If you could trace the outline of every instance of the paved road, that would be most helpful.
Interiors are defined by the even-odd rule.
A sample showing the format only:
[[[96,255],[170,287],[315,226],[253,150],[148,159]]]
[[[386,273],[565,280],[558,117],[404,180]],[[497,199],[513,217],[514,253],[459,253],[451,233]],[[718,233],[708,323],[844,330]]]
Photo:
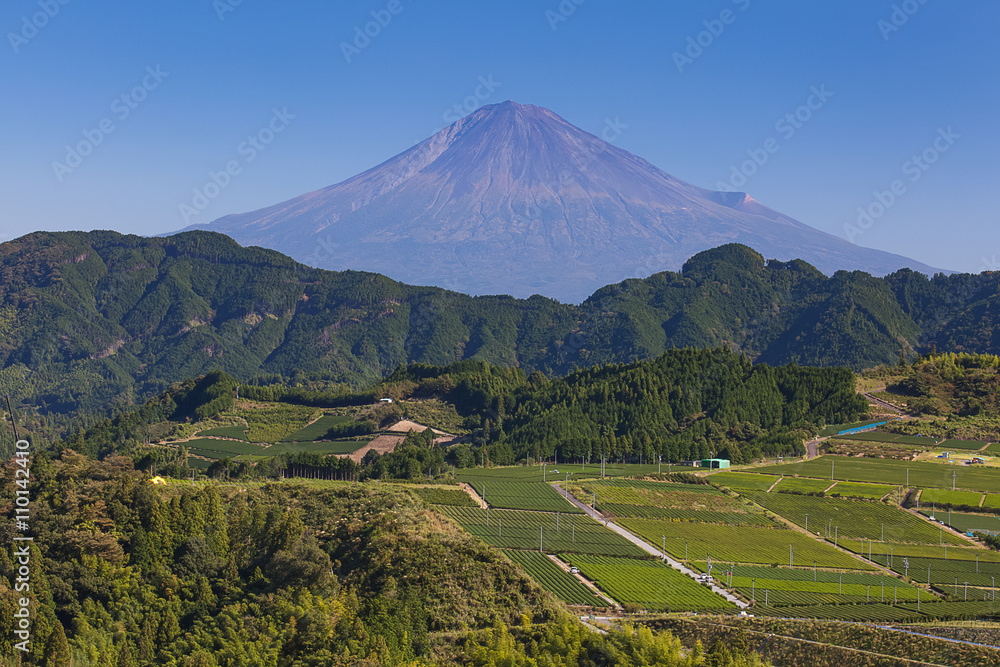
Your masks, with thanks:
[[[830,437],[821,437],[807,443],[806,446],[807,450],[806,459],[810,459],[815,458],[818,454],[818,448],[820,444]]]
[[[685,566],[680,562],[675,560],[660,550],[655,548],[639,537],[619,525],[609,521],[590,506],[581,502],[563,489],[556,483],[552,483],[553,487],[571,503],[582,510],[590,517],[605,524],[611,530],[617,533],[648,553],[664,560],[673,568],[695,579],[698,573]],[[742,609],[748,608],[749,605],[713,583],[710,586],[713,591]]]

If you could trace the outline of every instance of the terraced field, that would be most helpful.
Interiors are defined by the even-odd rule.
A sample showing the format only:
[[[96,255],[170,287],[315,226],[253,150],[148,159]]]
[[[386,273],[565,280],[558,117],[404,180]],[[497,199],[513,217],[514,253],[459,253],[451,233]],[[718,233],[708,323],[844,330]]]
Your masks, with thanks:
[[[870,551],[873,559],[882,564],[887,562],[886,558],[890,553],[894,555],[894,559],[903,557],[960,560],[1000,563],[1000,552],[993,551],[981,548],[930,545],[875,542],[852,540],[840,540],[840,546],[854,553],[861,554],[867,559]]]
[[[316,421],[285,437],[284,440],[295,442],[312,442],[324,437],[331,427],[352,421],[351,416],[335,415],[324,415]]]
[[[960,618],[981,618],[988,617],[995,618],[1000,616],[1000,603],[993,601],[973,601],[947,601],[925,604],[921,604],[919,612],[925,617],[937,619]],[[916,604],[906,604],[899,607],[912,613],[917,612]]]
[[[573,575],[562,569],[547,556],[536,551],[508,550],[503,550],[504,555],[517,564],[533,579],[543,588],[568,604],[574,605],[595,606],[603,607],[609,605],[607,601],[581,582]]]
[[[922,505],[930,505],[933,503],[940,505],[966,505],[975,507],[979,506],[983,497],[983,493],[966,491],[954,491],[942,489],[927,489],[922,492],[920,499]]]
[[[624,538],[595,521],[581,514],[565,514],[557,515],[553,513],[509,510],[489,510],[474,508],[439,506],[438,510],[458,522],[466,531],[488,543],[501,548],[536,550],[541,546],[543,551],[553,553],[584,553],[648,558],[648,554]]]
[[[825,495],[832,497],[844,497],[877,500],[897,491],[898,487],[886,485],[840,481]]]
[[[962,467],[945,463],[845,457],[835,456],[822,456],[803,462],[765,466],[755,469],[759,474],[795,475],[825,479],[906,485],[909,477],[909,488],[952,488],[954,472],[956,489],[1000,493],[1000,475],[995,467]]]
[[[196,434],[198,436],[208,437],[229,438],[241,440],[247,440],[246,431],[248,427],[241,425],[236,425],[232,426],[227,426],[201,431]]]
[[[289,453],[307,452],[321,454],[336,454],[340,455],[352,453],[368,443],[364,440],[356,440],[347,439],[343,440],[312,442],[279,442],[266,449],[265,456],[270,457],[280,454]]]
[[[901,557],[893,555],[891,570],[910,577],[914,581],[935,585],[948,593],[963,594],[961,590],[957,593],[950,587],[957,585],[961,588],[967,581],[970,586],[979,586],[991,588],[1000,577],[1000,563],[984,562],[977,562],[970,560],[952,560],[906,557]]]
[[[610,557],[577,555],[567,560],[581,569],[582,573],[618,602],[637,604],[650,611],[690,611],[736,609],[734,605],[691,578],[656,560],[642,561]]]
[[[498,508],[571,513],[583,513],[580,509],[570,503],[548,484],[537,482],[525,482],[479,478],[479,479],[458,475],[458,480],[467,481],[490,506]]]
[[[205,438],[201,438],[178,444],[184,445],[190,454],[214,460],[241,457],[245,459],[256,460],[273,457],[285,453],[308,452],[320,454],[349,454],[365,444],[363,441],[347,440],[324,442],[284,442],[269,446],[252,442]],[[189,457],[189,464],[197,460]]]
[[[752,473],[732,472],[721,472],[712,474],[707,478],[714,484],[739,490],[743,489],[752,490],[767,491],[776,481],[775,477],[768,475],[764,475]]]
[[[606,516],[657,519],[738,525],[774,526],[775,524],[760,513],[737,512],[716,512],[704,510],[690,510],[610,503],[599,503],[598,509]]]
[[[807,494],[812,493],[821,494],[834,483],[827,480],[789,477],[783,477],[771,491],[773,493],[777,492]]]
[[[948,439],[938,443],[937,447],[945,451],[956,450],[979,450],[986,447],[990,444],[985,441],[980,441],[960,440]]]
[[[950,534],[944,534],[934,525],[898,508],[880,503],[771,493],[747,492],[746,497],[804,528],[807,522],[812,533],[820,532],[825,536],[847,539],[866,539],[883,541],[937,544],[941,539],[950,544],[961,545],[968,544],[965,540]]]
[[[871,569],[867,564],[836,549],[831,545],[813,539],[799,532],[786,529],[682,523],[657,520],[623,519],[617,522],[659,549],[664,542],[667,552],[682,562],[686,557],[692,560],[705,560],[709,554],[713,561],[765,564],[789,564],[789,546],[793,549],[793,564],[811,564],[815,561],[822,567],[862,570]]]
[[[187,448],[189,453],[213,459],[231,458],[242,455],[262,455],[266,452],[267,448],[260,444],[243,441],[203,438],[198,438],[180,444]]]
[[[981,531],[993,533],[1000,531],[1000,518],[994,515],[986,515],[962,513],[938,509],[935,516],[946,524],[963,533],[971,531]],[[921,514],[929,515],[932,511],[929,509],[922,509]]]
[[[538,481],[553,482],[565,481],[568,476],[570,482],[583,479],[590,480],[600,477],[600,465],[593,463],[582,465],[578,462],[574,463],[549,464],[544,467],[536,464],[528,466],[521,465],[491,468],[477,468],[458,471],[458,479],[479,485],[480,482],[503,481],[534,482]],[[656,464],[623,464],[613,465],[608,463],[605,467],[605,475],[609,478],[649,475],[656,474],[658,469]],[[668,473],[668,464],[663,464],[661,472]]]

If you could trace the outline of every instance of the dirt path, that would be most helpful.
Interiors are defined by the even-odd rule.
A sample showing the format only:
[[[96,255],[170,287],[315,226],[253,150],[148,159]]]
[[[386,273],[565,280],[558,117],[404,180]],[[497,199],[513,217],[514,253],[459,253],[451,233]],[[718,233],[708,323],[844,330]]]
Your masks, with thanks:
[[[774,488],[784,477],[780,475],[779,475],[777,480],[764,492],[769,493],[774,489]]]
[[[876,397],[871,393],[864,393],[863,395],[868,401],[886,409],[900,416],[900,418],[911,419],[915,419],[915,416],[909,414],[904,410],[882,399]]]
[[[693,579],[697,578],[697,573],[662,551],[652,546],[644,540],[595,511],[592,507],[581,502],[561,488],[556,481],[550,484],[565,498],[572,504],[582,510],[590,517],[605,524],[606,527],[622,536],[647,553],[662,559],[673,568]],[[713,583],[709,586],[715,593],[723,597],[741,609],[746,609],[750,605]]]
[[[487,506],[486,502],[482,499],[472,486],[464,482],[460,482],[458,486],[467,493],[481,508],[485,509]]]

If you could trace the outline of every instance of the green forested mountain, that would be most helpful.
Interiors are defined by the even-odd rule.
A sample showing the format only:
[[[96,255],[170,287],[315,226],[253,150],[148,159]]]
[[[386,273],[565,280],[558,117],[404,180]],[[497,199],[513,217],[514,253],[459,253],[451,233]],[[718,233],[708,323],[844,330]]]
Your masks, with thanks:
[[[905,270],[879,280],[863,273],[840,272],[829,279],[804,262],[768,262],[745,246],[727,245],[692,257],[680,273],[668,272],[603,288],[578,307],[543,298],[471,297],[432,287],[406,286],[378,274],[313,270],[272,251],[240,247],[225,236],[197,231],[166,238],[143,238],[108,232],[37,233],[0,245],[0,378],[4,391],[47,414],[136,403],[174,383],[218,368],[243,381],[264,374],[279,374],[299,382],[311,377],[360,386],[370,385],[407,363],[445,364],[472,358],[561,376],[579,367],[653,357],[672,347],[727,345],[758,362],[869,367],[936,344],[939,349],[998,353],[998,274],[925,277]]]

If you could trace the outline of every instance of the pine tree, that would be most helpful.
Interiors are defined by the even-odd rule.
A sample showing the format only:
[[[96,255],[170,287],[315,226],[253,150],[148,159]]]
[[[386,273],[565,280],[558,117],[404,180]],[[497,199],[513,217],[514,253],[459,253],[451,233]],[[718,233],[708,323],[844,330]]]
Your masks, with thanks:
[[[116,667],[134,667],[135,664],[132,655],[131,649],[128,641],[124,641],[117,657]]]
[[[154,657],[155,650],[154,639],[154,631],[155,625],[152,618],[152,614],[150,613],[145,616],[139,638],[138,651],[138,656],[140,663],[144,665],[151,663]]]
[[[54,628],[47,641],[44,656],[44,664],[48,667],[71,667],[71,663],[68,643],[61,623],[56,622]]]

